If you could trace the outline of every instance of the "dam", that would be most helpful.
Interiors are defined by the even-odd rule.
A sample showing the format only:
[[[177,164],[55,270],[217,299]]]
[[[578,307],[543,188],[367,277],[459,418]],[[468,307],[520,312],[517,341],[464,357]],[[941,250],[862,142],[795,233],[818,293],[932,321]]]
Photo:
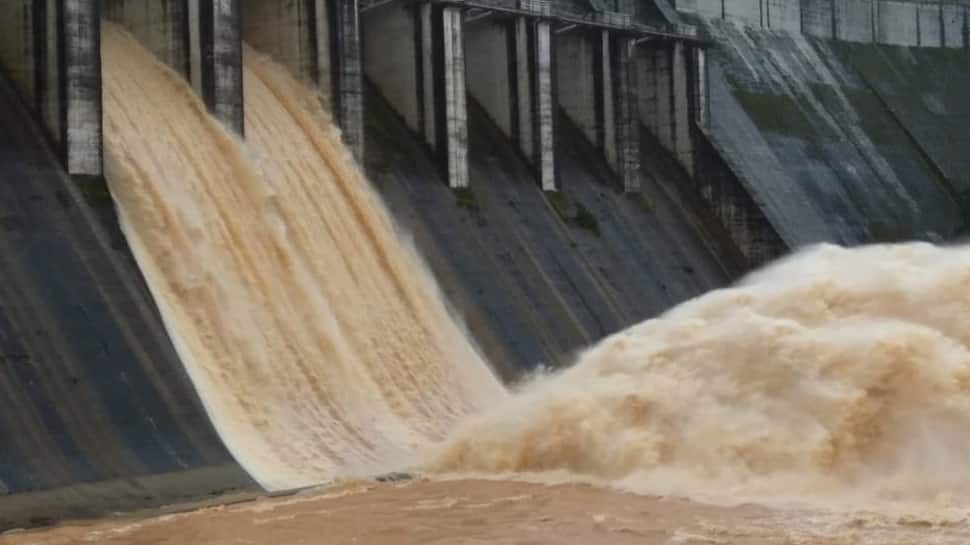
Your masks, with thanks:
[[[172,504],[284,492],[354,473],[372,475],[409,455],[408,445],[438,440],[460,416],[498,401],[489,381],[510,383],[535,370],[565,366],[596,341],[710,290],[724,287],[765,263],[811,244],[962,240],[970,210],[970,1],[892,0],[3,0],[0,27],[0,263],[5,281],[0,293],[0,531]],[[304,366],[302,375],[257,371],[282,346],[300,362],[345,362],[345,375]],[[228,406],[250,408],[235,388],[271,399],[276,413],[243,412],[265,426],[244,430]],[[210,263],[199,275],[211,290],[180,292],[161,255],[176,273],[184,263]],[[362,333],[345,347],[316,346],[314,340],[344,338],[325,327],[286,325],[292,317],[329,323]],[[248,330],[192,306],[205,296],[254,319]],[[159,149],[126,147],[141,131],[126,115],[141,108]],[[197,225],[153,233],[154,213],[183,221],[198,212]],[[162,88],[180,105],[170,111],[133,100]],[[192,236],[218,227],[241,235],[204,248]],[[276,420],[318,431],[303,444],[292,441],[295,431],[265,425]],[[292,106],[302,96],[288,77],[309,91],[317,107]],[[161,142],[193,142],[197,145],[164,156]],[[360,412],[363,399],[386,399],[369,414]],[[299,246],[273,246],[295,233],[302,235]],[[215,324],[207,335],[179,324]],[[288,466],[314,470],[282,472],[277,464],[289,456]],[[265,349],[245,340],[277,336]],[[480,367],[450,367],[441,363],[480,361]],[[195,151],[194,167],[173,167]],[[269,319],[267,300],[281,305]],[[251,268],[234,269],[243,254]]]

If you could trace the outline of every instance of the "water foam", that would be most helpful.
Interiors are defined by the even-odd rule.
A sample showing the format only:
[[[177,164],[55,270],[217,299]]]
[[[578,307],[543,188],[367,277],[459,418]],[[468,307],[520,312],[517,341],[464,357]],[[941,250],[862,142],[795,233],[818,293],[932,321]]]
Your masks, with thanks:
[[[158,305],[167,328],[219,434],[235,457],[262,485],[270,489],[299,487],[347,475],[375,473],[398,467],[444,435],[458,418],[504,397],[504,390],[449,314],[431,278],[415,254],[400,241],[386,211],[357,168],[317,98],[280,68],[248,49],[244,53],[246,143],[239,141],[214,121],[182,78],[163,66],[125,32],[105,22],[103,38],[106,173],[126,237]]]
[[[749,276],[736,287],[715,291],[608,338],[586,352],[571,369],[536,382],[508,403],[467,421],[429,464],[435,471],[518,472],[569,472],[640,490],[730,501],[742,498],[800,498],[880,501],[958,506],[970,500],[970,355],[970,250],[915,243],[848,249],[827,245],[811,248]]]

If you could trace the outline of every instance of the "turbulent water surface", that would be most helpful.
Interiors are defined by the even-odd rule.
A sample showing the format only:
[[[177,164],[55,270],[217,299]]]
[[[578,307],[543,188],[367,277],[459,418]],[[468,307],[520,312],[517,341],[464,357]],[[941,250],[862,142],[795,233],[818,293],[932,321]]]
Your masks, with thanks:
[[[433,465],[442,471],[527,472],[566,470],[642,490],[721,500],[744,498],[819,500],[827,506],[897,505],[918,508],[970,508],[970,361],[970,250],[915,243],[848,249],[828,245],[811,248],[751,276],[735,287],[713,292],[678,307],[663,316],[611,336],[586,352],[574,367],[556,376],[538,381],[517,398],[462,425]]]

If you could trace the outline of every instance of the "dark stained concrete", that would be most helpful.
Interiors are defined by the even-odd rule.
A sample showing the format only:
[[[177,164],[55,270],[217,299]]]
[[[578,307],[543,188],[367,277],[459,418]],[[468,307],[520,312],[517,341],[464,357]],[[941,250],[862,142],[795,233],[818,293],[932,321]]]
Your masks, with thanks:
[[[471,192],[450,190],[429,155],[376,92],[367,93],[367,171],[399,223],[410,233],[445,291],[492,363],[508,379],[540,364],[557,365],[569,362],[575,352],[608,334],[656,314],[689,297],[724,284],[728,277],[691,223],[663,190],[650,191],[644,199],[624,195],[604,164],[586,159],[596,155],[577,129],[562,120],[559,135],[561,196],[541,192],[523,157],[473,100],[469,102]]]
[[[153,302],[113,218],[110,198],[100,178],[69,179],[8,82],[0,81],[0,305],[0,528],[38,524],[65,517],[91,516],[256,486],[222,447],[167,336]],[[179,477],[186,470],[192,470],[192,478]]]

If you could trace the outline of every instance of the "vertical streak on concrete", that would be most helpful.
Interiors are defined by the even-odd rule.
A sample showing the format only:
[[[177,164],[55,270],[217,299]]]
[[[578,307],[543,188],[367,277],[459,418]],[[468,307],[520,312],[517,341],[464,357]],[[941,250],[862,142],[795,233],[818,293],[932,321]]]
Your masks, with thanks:
[[[946,47],[946,25],[943,18],[943,2],[941,1],[939,6],[940,14],[940,23],[939,21],[940,29],[940,47]]]
[[[617,39],[615,72],[617,82],[616,97],[617,108],[616,113],[617,137],[620,143],[618,171],[625,191],[631,192],[640,190],[639,167],[640,144],[639,138],[638,87],[639,78],[636,72],[636,40],[632,38]]]
[[[831,35],[833,39],[837,39],[839,35],[838,32],[838,24],[837,26],[838,19],[837,15],[836,4],[837,0],[830,0],[831,29]]]
[[[921,17],[921,13],[919,7],[920,6],[916,6],[915,12],[916,28],[916,43],[917,47],[923,46],[922,32]],[[874,2],[875,5],[879,2]],[[879,40],[873,40],[877,42]]]
[[[697,117],[696,121],[699,126],[706,129],[708,127],[709,113],[709,98],[708,94],[706,49],[698,47],[696,50],[696,77],[697,87],[696,91],[697,95]]]
[[[534,71],[531,53],[533,49],[530,45],[530,23],[526,17],[518,17],[515,22],[514,31],[515,82],[516,108],[515,138],[523,155],[534,160],[533,124],[532,75]]]
[[[30,102],[36,97],[35,72],[36,41],[37,36],[35,30],[37,5],[28,0],[4,0],[3,4],[2,13],[5,19],[0,37],[0,66],[5,74],[10,78],[26,102]]]
[[[642,44],[638,51],[638,66],[637,70],[639,78],[639,102],[638,111],[642,125],[648,129],[651,134],[657,135],[657,91],[656,76],[657,72],[656,65],[657,59],[654,50],[655,39]]]
[[[326,0],[307,0],[312,7],[313,20],[311,24],[315,31],[310,33],[315,39],[311,40],[313,49],[312,54],[316,57],[309,62],[313,69],[312,79],[316,84],[321,93],[327,93],[334,88],[330,66],[331,58],[328,46],[331,40],[330,35],[331,30],[329,24],[331,8]],[[328,93],[327,100],[329,105],[334,103]],[[359,44],[361,55],[363,57],[363,48]],[[360,22],[358,18],[358,34],[360,31]],[[358,35],[358,44],[363,39]],[[363,63],[361,58],[361,70],[363,70]],[[363,71],[361,76],[363,80]]]
[[[872,39],[874,43],[880,43],[879,34],[879,26],[878,22],[880,19],[879,8],[880,0],[875,0],[871,2],[871,13],[870,20]]]
[[[331,102],[333,114],[341,128],[344,141],[358,161],[362,161],[364,144],[363,125],[363,89],[358,0],[331,0],[330,21],[328,32],[330,40],[332,96]],[[328,42],[317,42],[322,45]]]
[[[51,91],[56,94],[58,86],[50,81],[52,65],[55,70],[58,65],[56,58],[58,49],[56,45],[57,33],[50,30],[57,27],[49,26],[52,19],[50,15],[51,11],[56,12],[56,7],[51,0],[34,2],[32,17],[33,49],[34,60],[33,71],[33,105],[43,126],[47,128],[54,142],[59,143],[59,131],[52,125],[56,116],[51,115],[52,110],[50,105],[59,103],[55,98],[51,100]]]
[[[102,140],[100,34],[100,15],[97,0],[64,0],[62,22],[63,65],[65,69],[61,71],[62,107],[62,121],[65,133],[64,142],[65,163],[69,174],[99,176],[102,172]]]
[[[31,20],[31,52],[32,58],[30,66],[33,72],[30,76],[32,80],[32,89],[28,96],[39,118],[43,120],[44,102],[43,90],[45,86],[47,59],[47,32],[46,23],[47,4],[43,0],[32,3]]]
[[[46,46],[44,81],[40,95],[43,103],[43,107],[41,115],[50,134],[57,145],[62,148],[64,144],[64,131],[60,114],[62,101],[61,70],[61,59],[63,51],[61,43],[63,37],[60,28],[63,4],[60,0],[46,0],[45,42]]]
[[[229,128],[242,136],[244,131],[242,72],[242,55],[239,0],[198,0],[198,13],[199,57],[192,60],[199,65],[199,78],[203,99],[212,114]]]
[[[553,191],[557,189],[555,170],[554,113],[555,96],[553,66],[553,47],[550,22],[540,20],[534,26],[535,58],[535,98],[534,107],[537,121],[535,145],[537,152],[536,164],[541,188],[545,191]]]
[[[660,43],[654,51],[655,59],[655,73],[654,80],[656,87],[655,95],[656,99],[656,134],[661,144],[669,151],[674,152],[674,136],[673,132],[674,118],[673,92],[671,64],[672,52],[668,43]]]
[[[434,150],[439,150],[436,131],[435,72],[435,61],[433,32],[434,28],[434,6],[429,3],[423,3],[419,9],[420,47],[419,64],[420,70],[421,120],[422,130],[427,144]]]
[[[613,55],[610,32],[605,30],[600,32],[599,61],[600,72],[598,76],[600,89],[598,93],[601,97],[600,107],[601,111],[597,113],[600,120],[599,127],[600,142],[609,165],[618,173],[620,172],[619,155],[617,148],[615,105],[615,95],[613,82],[612,63]]]
[[[461,9],[457,7],[443,7],[439,21],[442,33],[442,42],[441,63],[443,70],[443,86],[444,126],[446,162],[450,187],[468,187],[466,92]]]
[[[690,92],[688,82],[688,67],[685,43],[679,41],[674,44],[673,53],[672,78],[674,115],[673,116],[673,132],[675,153],[679,161],[692,176],[693,174],[693,148],[690,136],[690,125],[691,121],[690,108]]]
[[[203,96],[202,85],[202,80],[200,24],[200,2],[205,0],[187,0],[187,9],[188,27],[187,31],[189,46],[189,81],[196,92],[199,96]]]

